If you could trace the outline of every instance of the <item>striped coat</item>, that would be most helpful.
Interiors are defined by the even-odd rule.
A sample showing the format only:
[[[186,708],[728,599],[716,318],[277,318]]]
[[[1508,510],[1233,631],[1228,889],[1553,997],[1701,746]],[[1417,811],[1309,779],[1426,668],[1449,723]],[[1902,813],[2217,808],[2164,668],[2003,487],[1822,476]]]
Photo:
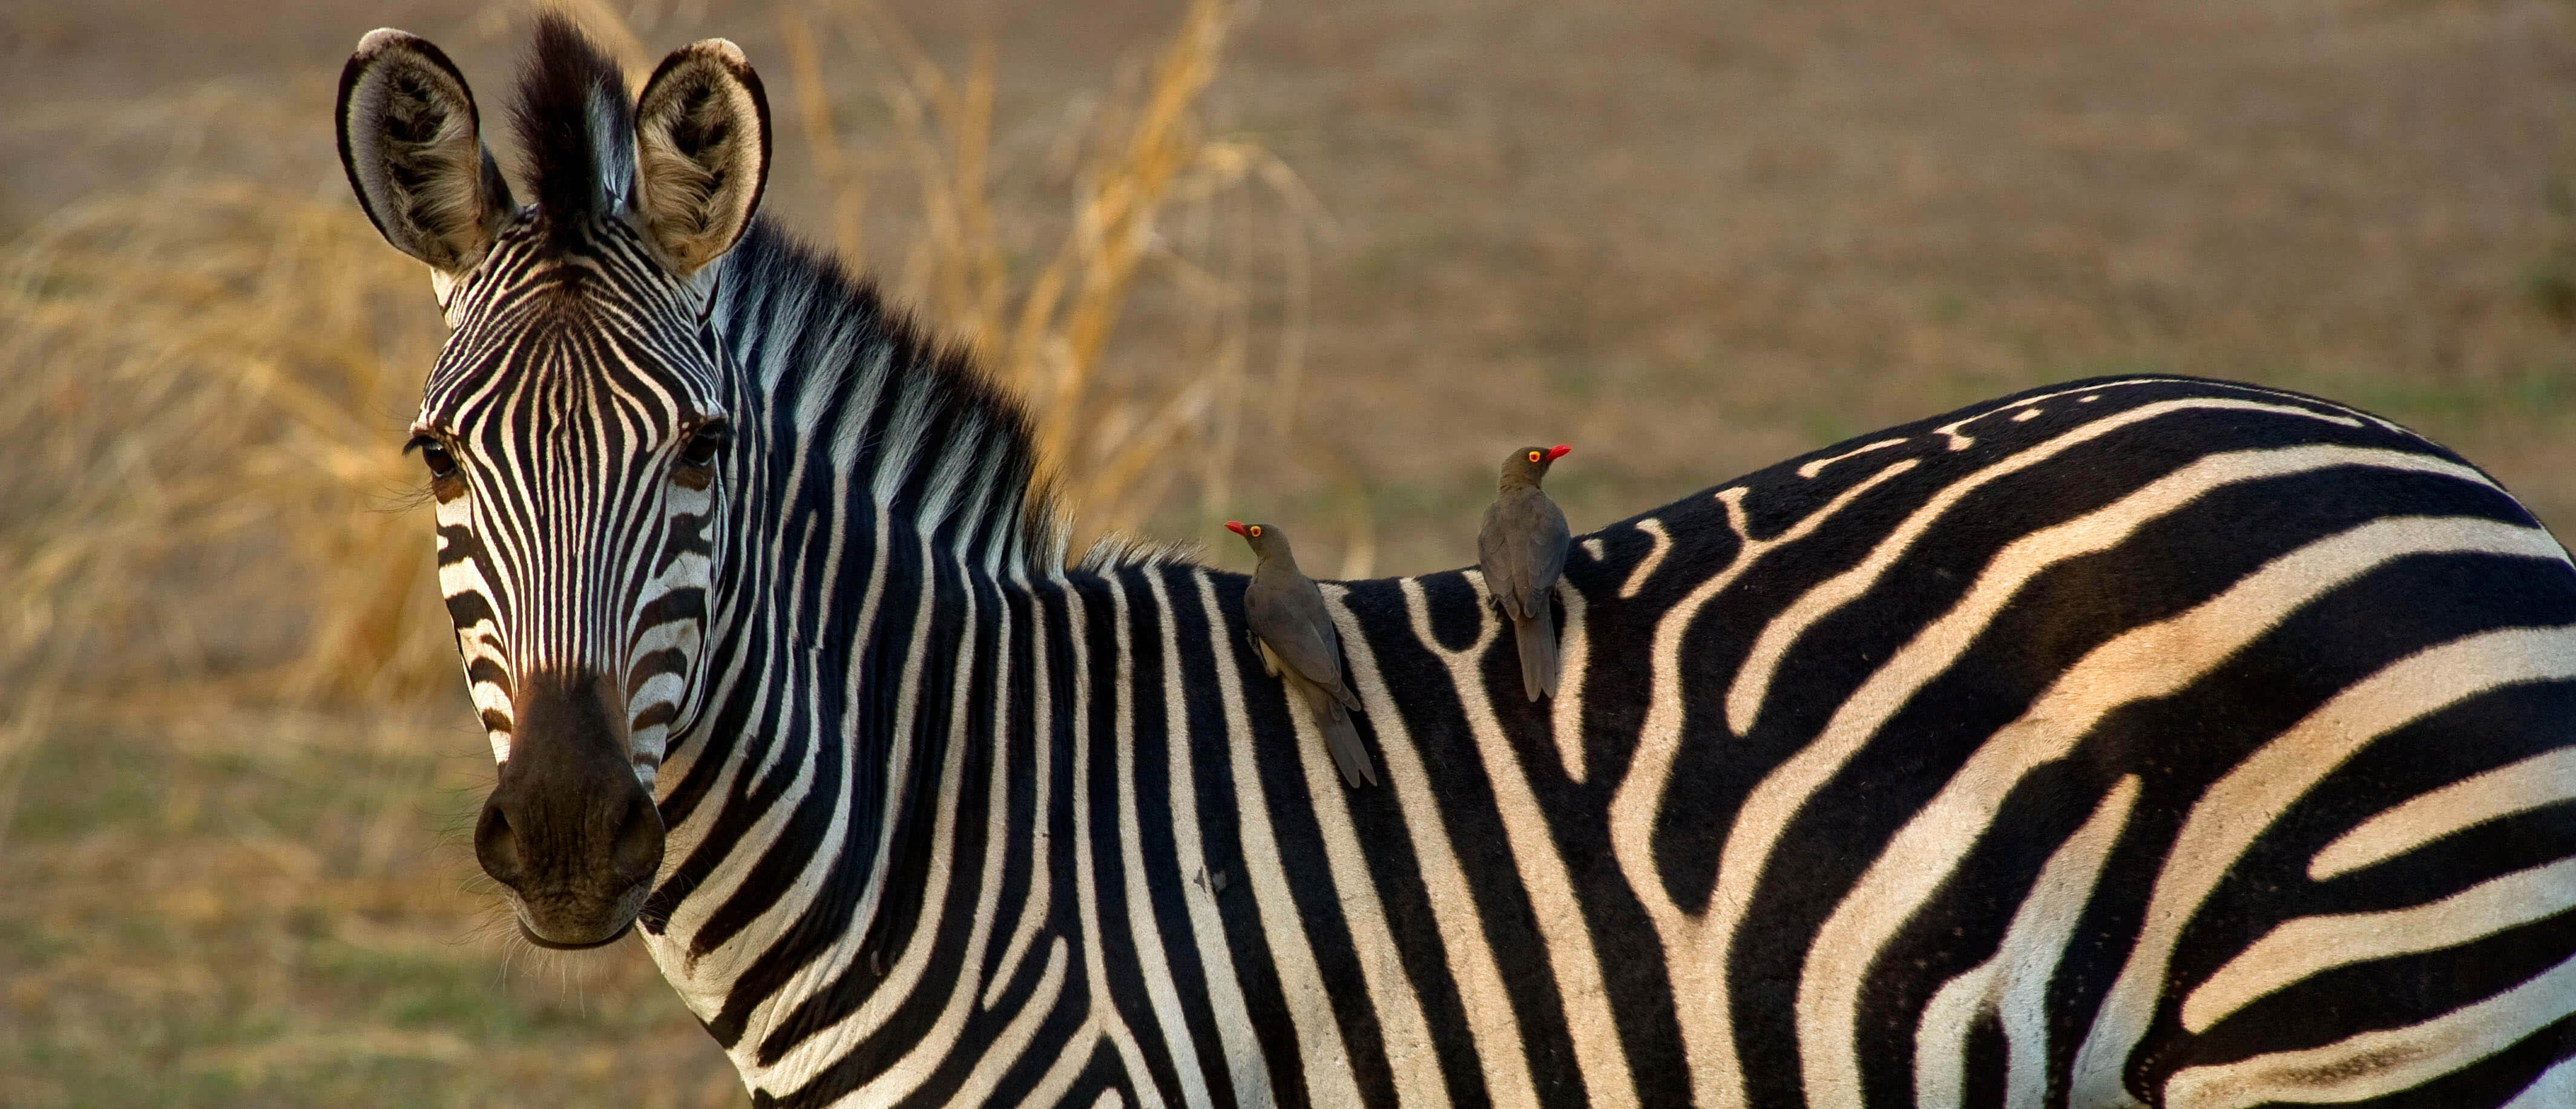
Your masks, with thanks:
[[[2324,401],[2251,386],[2168,377],[2107,378],[2039,389],[1824,449],[1576,539],[1556,596],[1564,675],[1555,699],[1527,702],[1512,641],[1473,571],[1324,585],[1384,785],[1346,790],[1309,719],[1244,642],[1241,577],[1113,543],[1073,566],[1019,406],[832,265],[754,218],[768,163],[768,106],[745,55],[719,39],[676,51],[632,99],[615,64],[560,20],[544,20],[517,107],[535,202],[520,205],[486,151],[463,75],[426,41],[386,29],[363,39],[342,80],[340,149],[361,204],[390,241],[427,264],[455,332],[429,377],[414,435],[438,503],[440,576],[499,772],[475,844],[531,943],[598,948],[633,930],[763,1105],[2024,1107],[2214,1109],[2296,1103],[2565,1109],[2576,1088],[2576,574],[2562,548],[2486,475],[2392,423]]]
[[[1522,699],[1508,630],[1471,572],[1326,585],[1387,787],[1346,791],[1307,718],[1241,642],[1240,577],[1168,560],[1105,567],[972,593],[972,614],[898,685],[953,691],[919,920],[939,935],[866,997],[954,1015],[936,1054],[884,1027],[884,1052],[824,1033],[770,1055],[788,1104],[991,1096],[1085,1103],[1107,1088],[1131,1104],[2129,1105],[2132,1089],[2182,1105],[2256,1105],[2434,1083],[2433,1105],[2501,1104],[2576,1047],[2576,917],[2576,764],[2559,704],[2576,691],[2576,583],[2560,547],[2483,474],[2389,423],[2309,398],[2222,383],[2162,378],[2089,381],[2030,393],[1820,451],[1579,539],[1561,588],[1566,686],[1553,702]]]

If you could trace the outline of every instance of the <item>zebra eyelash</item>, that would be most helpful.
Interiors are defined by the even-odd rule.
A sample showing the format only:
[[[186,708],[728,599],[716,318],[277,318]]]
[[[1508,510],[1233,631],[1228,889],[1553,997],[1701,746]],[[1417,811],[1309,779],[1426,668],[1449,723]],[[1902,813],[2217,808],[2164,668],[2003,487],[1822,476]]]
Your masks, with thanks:
[[[423,431],[414,434],[404,447],[405,455],[417,453],[422,456],[427,473],[424,481],[412,488],[412,496],[404,507],[409,508],[425,501],[444,502],[462,494],[465,489],[462,469],[445,439],[431,432]]]
[[[419,453],[430,471],[432,481],[444,481],[458,476],[460,472],[452,451],[441,438],[426,432],[414,435],[403,450],[405,454]]]

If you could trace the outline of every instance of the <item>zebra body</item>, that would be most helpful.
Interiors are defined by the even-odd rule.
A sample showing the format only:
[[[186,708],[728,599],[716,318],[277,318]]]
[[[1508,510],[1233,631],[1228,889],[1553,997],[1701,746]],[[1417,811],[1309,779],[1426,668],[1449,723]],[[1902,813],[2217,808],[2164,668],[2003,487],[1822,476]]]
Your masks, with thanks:
[[[645,946],[766,1105],[1530,1105],[2223,1107],[2316,1102],[2542,1109],[2576,1093],[2576,580],[2565,553],[2507,493],[2454,455],[2369,414],[2273,389],[2170,377],[2107,378],[2032,391],[1816,452],[1577,539],[1557,591],[1563,676],[1556,698],[1526,701],[1512,639],[1473,571],[1324,585],[1385,786],[1346,791],[1310,720],[1242,639],[1241,576],[1113,546],[1071,567],[1017,407],[883,310],[866,288],[751,218],[768,144],[757,82],[728,43],[675,53],[631,108],[605,59],[548,23],[520,113],[538,160],[537,204],[517,208],[476,154],[463,78],[419,39],[368,37],[343,84],[343,151],[370,217],[435,271],[457,333],[431,376],[419,429],[439,500],[441,577],[501,773],[476,846],[537,942],[595,947],[640,922]],[[657,181],[657,156],[697,160],[698,191]]]

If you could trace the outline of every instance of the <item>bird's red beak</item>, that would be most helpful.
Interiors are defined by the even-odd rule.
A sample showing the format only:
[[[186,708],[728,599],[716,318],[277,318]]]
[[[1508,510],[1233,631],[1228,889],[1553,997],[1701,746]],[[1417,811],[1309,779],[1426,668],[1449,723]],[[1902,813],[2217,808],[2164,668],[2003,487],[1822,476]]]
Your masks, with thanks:
[[[1570,452],[1571,446],[1560,444],[1549,449],[1547,453],[1547,460],[1551,462]]]
[[[1238,521],[1230,521],[1225,522],[1225,528],[1241,537],[1245,534],[1245,528],[1243,524]]]

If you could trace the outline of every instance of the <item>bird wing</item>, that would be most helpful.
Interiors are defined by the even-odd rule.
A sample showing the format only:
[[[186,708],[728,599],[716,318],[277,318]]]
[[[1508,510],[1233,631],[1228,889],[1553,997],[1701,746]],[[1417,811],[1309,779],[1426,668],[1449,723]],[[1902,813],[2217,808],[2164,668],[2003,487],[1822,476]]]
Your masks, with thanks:
[[[1530,498],[1536,518],[1524,532],[1527,576],[1519,585],[1523,591],[1524,615],[1532,615],[1545,608],[1563,569],[1570,544],[1570,531],[1561,510],[1542,493],[1532,489]]]
[[[1488,510],[1486,523],[1479,540],[1480,564],[1486,573],[1488,586],[1507,615],[1524,620],[1545,604],[1563,568],[1571,534],[1560,509],[1538,489],[1515,489],[1500,495]]]
[[[1525,589],[1526,576],[1520,543],[1516,542],[1506,505],[1512,499],[1507,495],[1490,504],[1485,513],[1478,540],[1479,567],[1485,578],[1488,590],[1507,616],[1518,618],[1525,615],[1520,606]]]
[[[1246,601],[1247,621],[1281,661],[1308,680],[1348,702],[1350,698],[1342,682],[1338,634],[1325,608],[1320,590],[1309,580],[1301,580],[1289,589],[1249,591]]]

